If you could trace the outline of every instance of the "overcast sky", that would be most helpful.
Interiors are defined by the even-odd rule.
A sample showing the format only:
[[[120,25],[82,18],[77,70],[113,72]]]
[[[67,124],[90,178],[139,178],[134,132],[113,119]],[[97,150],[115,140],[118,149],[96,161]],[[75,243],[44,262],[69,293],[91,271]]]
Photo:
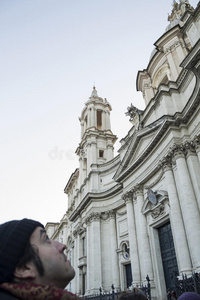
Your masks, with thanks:
[[[80,124],[78,119],[86,101],[91,94],[94,83],[100,97],[107,98],[112,107],[111,118],[111,126],[113,133],[118,136],[118,141],[123,138],[131,127],[130,119],[124,114],[131,103],[141,109],[145,109],[141,93],[136,91],[136,80],[137,72],[146,68],[152,51],[154,42],[164,33],[168,23],[167,18],[172,8],[172,1],[168,0],[137,1],[131,0],[0,0],[0,37],[1,41],[0,54],[0,108],[1,120],[0,132],[1,136],[0,169],[0,196],[1,206],[0,223],[13,219],[20,219],[26,217],[38,220],[44,224],[48,222],[59,222],[67,209],[67,197],[63,190],[71,174],[78,166],[78,159],[74,153],[80,141]],[[198,1],[191,0],[191,6],[196,7]],[[115,147],[115,154],[119,148],[120,143],[116,142]]]

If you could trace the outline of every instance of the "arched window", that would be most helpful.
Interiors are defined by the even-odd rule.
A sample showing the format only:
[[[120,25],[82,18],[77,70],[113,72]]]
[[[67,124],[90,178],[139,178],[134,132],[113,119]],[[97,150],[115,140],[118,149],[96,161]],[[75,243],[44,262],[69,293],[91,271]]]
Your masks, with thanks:
[[[97,127],[98,129],[102,129],[102,110],[97,110]]]

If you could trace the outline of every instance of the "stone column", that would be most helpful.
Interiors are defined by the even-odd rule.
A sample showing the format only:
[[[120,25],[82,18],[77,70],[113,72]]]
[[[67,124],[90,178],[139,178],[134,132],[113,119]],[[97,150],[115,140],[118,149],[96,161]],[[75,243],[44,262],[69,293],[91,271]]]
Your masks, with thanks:
[[[99,293],[99,289],[102,285],[102,280],[101,259],[101,244],[100,223],[100,213],[96,212],[94,212],[90,215],[91,229],[91,236],[90,234],[91,242],[91,251],[90,256],[91,254],[91,261],[90,259],[91,264],[91,268],[90,270],[91,274],[90,279],[90,290],[92,294]]]
[[[83,167],[84,169],[83,162],[83,155],[84,154],[80,153],[79,162],[79,175],[80,173],[79,178],[79,186],[81,186],[83,182],[83,181],[85,178],[84,179]]]
[[[97,129],[97,111],[94,107],[94,125]]]
[[[92,164],[96,164],[97,162],[97,145],[96,138],[92,138],[91,143],[91,156],[92,156],[91,158],[91,162]]]
[[[170,160],[166,158],[162,160],[161,164],[163,168],[165,177],[165,182],[168,194],[170,207],[170,219],[174,242],[176,253],[179,271],[180,274],[191,274],[192,269],[190,255],[185,231],[184,224],[182,217],[180,205],[174,177]]]
[[[74,242],[72,240],[72,236],[70,236],[70,243],[69,247],[70,247],[69,253],[70,251],[69,258],[71,262],[72,267],[73,266],[75,265],[75,261],[74,248]],[[68,285],[68,290],[71,292],[75,290],[76,289],[75,284],[75,283],[72,279]]]
[[[92,108],[88,107],[87,112],[87,128],[91,127],[91,109]]]
[[[195,135],[193,142],[198,158],[200,164],[200,135],[196,136]]]
[[[110,117],[110,113],[108,109],[106,112],[106,130],[111,130],[111,126]]]
[[[87,177],[89,173],[91,171],[92,157],[92,143],[91,139],[88,139],[87,150]]]
[[[104,111],[102,111],[102,130],[106,130],[106,112]]]
[[[82,139],[84,132],[84,121],[82,120],[80,120],[81,128],[81,139]]]
[[[68,222],[66,221],[62,224],[64,224],[63,229],[63,244],[67,245],[68,230]]]
[[[117,250],[117,240],[116,221],[116,215],[114,211],[112,209],[110,212],[109,210],[110,222],[109,220],[110,228],[110,244],[111,248],[110,250],[111,256],[112,274],[112,283],[113,283],[116,290],[119,290],[120,286],[119,275],[119,264]]]
[[[200,217],[196,199],[195,196],[191,181],[186,162],[184,154],[181,147],[176,145],[173,147],[173,151],[176,162],[180,185],[180,191],[181,197],[180,202],[184,223],[188,242],[192,260],[193,268],[196,271],[200,272],[200,247],[197,245],[200,245]]]
[[[141,278],[143,283],[146,283],[146,276],[148,275],[151,280],[153,280],[153,274],[152,261],[150,247],[148,234],[146,217],[142,212],[142,208],[144,201],[143,193],[143,189],[142,186],[138,186],[134,188],[135,195],[136,197],[134,201],[134,208],[136,224],[136,229],[138,242],[139,254],[141,273]]]
[[[200,166],[198,158],[196,152],[192,143],[187,142],[185,143],[184,144],[184,148],[186,152],[186,159],[189,171],[191,178],[192,183],[197,201],[198,207],[200,212],[200,209],[200,170]]]
[[[86,233],[87,239],[86,238],[87,243],[86,248],[87,246],[86,254],[87,252],[87,265],[86,278],[87,276],[86,285],[86,295],[89,295],[90,293],[90,282],[92,274],[91,265],[91,250],[90,229],[91,231],[90,224],[90,219],[88,216],[86,219],[86,225],[87,225],[86,229]]]
[[[79,273],[78,262],[79,258],[78,253],[78,237],[77,230],[75,230],[73,231],[74,239],[74,264],[73,266],[75,270],[76,274],[74,279],[75,283],[75,290],[78,295],[80,293],[79,288]]]
[[[106,156],[107,160],[111,160],[113,157],[113,145],[111,141],[110,140],[107,146],[107,158]]]
[[[128,227],[129,237],[130,254],[131,262],[131,268],[132,272],[133,284],[135,286],[139,284],[140,284],[141,280],[140,275],[140,267],[139,262],[138,249],[136,232],[135,223],[135,219],[133,209],[133,193],[132,191],[128,191],[130,192],[125,193],[122,197],[126,204],[127,214]]]
[[[93,106],[91,109],[91,127],[94,127],[95,125],[95,110]]]

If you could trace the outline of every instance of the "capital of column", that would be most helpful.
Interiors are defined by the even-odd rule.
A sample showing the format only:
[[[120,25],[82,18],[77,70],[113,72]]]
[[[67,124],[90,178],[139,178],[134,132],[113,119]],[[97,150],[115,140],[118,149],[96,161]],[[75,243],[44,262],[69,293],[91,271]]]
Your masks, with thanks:
[[[171,150],[170,153],[172,155],[176,158],[174,159],[183,158],[185,157],[184,151],[184,149],[183,145],[179,145],[175,144],[169,149]]]
[[[116,213],[114,210],[109,210],[108,214],[109,212],[109,217],[113,219],[115,219]]]
[[[200,135],[196,135],[193,140],[192,142],[195,148],[196,152],[200,152]]]
[[[90,217],[86,217],[85,222],[86,226],[89,226],[90,224]]]
[[[81,160],[82,158],[83,160],[85,153],[83,149],[80,149],[80,156],[79,154]]]
[[[102,212],[101,215],[101,219],[104,221],[112,218],[115,219],[116,213],[114,210],[107,210],[109,211]]]
[[[133,191],[131,190],[127,192],[122,195],[122,198],[126,204],[131,202],[132,204],[133,198]]]
[[[78,235],[77,230],[74,230],[73,233],[74,237],[76,238]]]
[[[77,234],[80,235],[86,231],[86,228],[85,228],[81,225],[77,227]]]
[[[99,212],[95,212],[91,213],[87,219],[89,219],[86,221],[90,223],[94,221],[99,221],[101,217],[101,213]]]
[[[136,197],[143,195],[143,185],[139,185],[135,186],[133,190],[134,190],[134,193]]]
[[[164,172],[168,170],[171,170],[172,168],[172,166],[171,155],[168,155],[166,156],[162,159],[159,161],[159,165],[163,170]]]
[[[183,149],[185,150],[185,154],[188,156],[193,155],[195,152],[196,154],[195,148],[192,142],[185,141],[187,142],[183,143]]]

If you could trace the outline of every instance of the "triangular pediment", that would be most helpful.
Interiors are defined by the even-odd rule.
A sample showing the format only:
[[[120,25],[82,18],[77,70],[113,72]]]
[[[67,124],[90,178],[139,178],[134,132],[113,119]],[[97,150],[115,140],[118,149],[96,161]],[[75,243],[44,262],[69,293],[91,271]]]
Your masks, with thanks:
[[[140,155],[143,150],[146,149],[151,142],[155,134],[155,132],[152,132],[147,135],[142,137],[139,141],[139,142],[133,144],[132,146],[132,150],[131,152],[132,154],[127,166],[128,169],[129,167],[129,166],[133,164],[133,162],[137,160],[137,159]]]
[[[155,122],[147,127],[142,129],[138,131],[135,131],[129,140],[129,145],[127,146],[127,150],[119,167],[117,171],[114,176],[115,181],[116,180],[117,182],[119,178],[125,174],[127,175],[130,172],[136,167],[146,158],[148,154],[155,146],[160,138],[163,134],[163,129],[165,132],[165,125],[167,125],[164,119],[160,119]]]

